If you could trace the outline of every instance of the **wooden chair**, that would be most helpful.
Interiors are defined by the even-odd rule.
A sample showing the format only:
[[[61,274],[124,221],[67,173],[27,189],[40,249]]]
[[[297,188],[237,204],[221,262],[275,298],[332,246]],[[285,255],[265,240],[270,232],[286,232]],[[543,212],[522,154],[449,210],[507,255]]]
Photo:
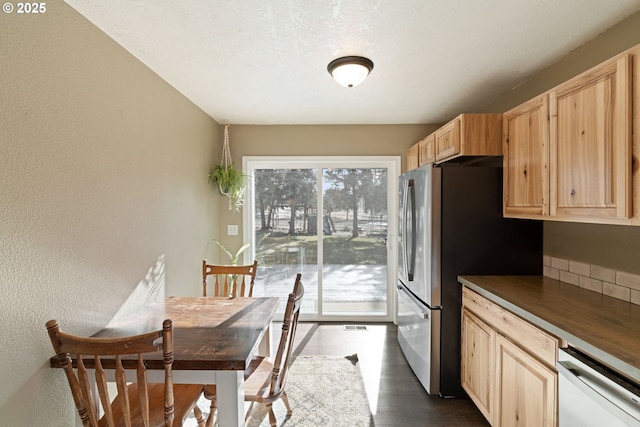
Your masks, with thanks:
[[[172,320],[164,320],[162,330],[139,335],[117,338],[95,338],[74,336],[61,332],[57,320],[50,320],[46,324],[53,348],[67,377],[78,413],[84,426],[91,427],[141,426],[148,427],[164,427],[181,426],[188,413],[195,407],[203,389],[203,385],[185,384],[173,384],[172,377],[173,347]],[[164,383],[147,383],[147,374],[143,354],[162,350],[164,366]],[[117,393],[113,399],[110,395],[105,371],[102,364],[108,359],[114,362]],[[99,410],[91,390],[96,390],[105,415],[98,419]],[[86,367],[95,368],[95,384],[91,379]],[[204,419],[199,411],[196,415],[199,425],[204,425]],[[125,376],[126,369],[135,371],[135,378]],[[72,367],[72,355],[77,362],[77,374]]]
[[[276,426],[277,421],[271,404],[281,398],[287,409],[287,414],[291,415],[292,411],[285,390],[285,385],[300,311],[304,289],[301,279],[301,274],[297,274],[293,290],[289,295],[284,315],[281,335],[279,345],[273,363],[262,357],[254,359],[245,374],[245,401],[252,402],[246,414],[245,420],[248,420],[255,402],[267,404],[270,426]],[[215,385],[205,385],[204,390],[204,397],[211,400],[211,410],[206,422],[207,427],[212,427],[216,406],[216,390]]]
[[[207,280],[208,276],[215,276],[214,289],[213,296],[235,297],[242,296],[251,297],[253,293],[253,289],[257,270],[257,260],[250,265],[217,265],[207,264],[206,260],[202,260],[203,296],[207,296]],[[248,277],[249,283],[246,282]]]

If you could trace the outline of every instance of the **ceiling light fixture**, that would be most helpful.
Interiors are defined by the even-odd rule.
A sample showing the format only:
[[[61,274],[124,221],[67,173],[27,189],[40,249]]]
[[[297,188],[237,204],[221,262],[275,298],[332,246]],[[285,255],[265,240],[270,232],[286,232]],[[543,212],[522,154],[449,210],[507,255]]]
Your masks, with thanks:
[[[367,58],[356,56],[348,56],[344,57],[338,58],[328,63],[327,70],[340,85],[347,87],[355,87],[364,81],[373,68],[373,62]]]

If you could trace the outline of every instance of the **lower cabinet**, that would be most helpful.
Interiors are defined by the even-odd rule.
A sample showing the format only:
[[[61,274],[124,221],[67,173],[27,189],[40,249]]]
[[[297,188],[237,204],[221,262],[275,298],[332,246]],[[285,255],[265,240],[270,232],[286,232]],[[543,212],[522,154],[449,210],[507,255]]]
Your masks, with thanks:
[[[461,373],[462,386],[493,427],[555,427],[557,423],[557,373],[555,365],[559,340],[467,288],[463,288]]]
[[[556,426],[556,405],[557,373],[541,363],[520,348],[498,334],[496,340],[495,368],[496,388],[496,413],[492,425],[505,427],[532,426]]]
[[[463,386],[487,420],[492,423],[494,408],[493,402],[494,376],[493,377],[494,363],[495,331],[489,326],[467,310],[463,310],[462,325],[462,344],[463,342],[461,372]]]

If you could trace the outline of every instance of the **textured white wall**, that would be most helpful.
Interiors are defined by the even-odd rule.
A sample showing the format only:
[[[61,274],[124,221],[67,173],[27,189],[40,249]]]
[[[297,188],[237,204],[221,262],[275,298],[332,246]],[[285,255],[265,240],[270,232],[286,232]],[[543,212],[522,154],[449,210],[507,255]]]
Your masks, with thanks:
[[[91,333],[105,325],[113,316],[163,294],[198,295],[200,291],[200,261],[214,252],[211,242],[220,200],[207,185],[207,170],[218,155],[222,133],[220,126],[63,2],[58,0],[47,2],[47,13],[36,16],[0,14],[0,233],[0,341],[2,348],[0,355],[0,426],[72,426],[76,415],[63,372],[47,368],[52,351],[44,324],[53,317],[59,320],[64,330],[75,333]]]

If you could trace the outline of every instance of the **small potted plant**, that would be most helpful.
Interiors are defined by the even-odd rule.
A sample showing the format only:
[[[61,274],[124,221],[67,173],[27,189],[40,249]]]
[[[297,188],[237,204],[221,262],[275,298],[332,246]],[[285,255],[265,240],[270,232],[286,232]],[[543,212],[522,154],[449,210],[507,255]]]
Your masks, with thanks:
[[[225,125],[224,132],[224,139],[222,159],[221,164],[215,165],[211,168],[208,178],[210,184],[216,186],[221,194],[229,198],[229,209],[238,211],[242,207],[246,181],[246,176],[240,171],[234,168],[231,157],[229,146],[228,125]]]
[[[232,254],[230,250],[221,242],[217,239],[214,238],[215,243],[226,253],[230,260],[231,265],[237,265],[240,256],[250,245],[250,243],[246,243],[240,247],[240,249],[234,254]]]

